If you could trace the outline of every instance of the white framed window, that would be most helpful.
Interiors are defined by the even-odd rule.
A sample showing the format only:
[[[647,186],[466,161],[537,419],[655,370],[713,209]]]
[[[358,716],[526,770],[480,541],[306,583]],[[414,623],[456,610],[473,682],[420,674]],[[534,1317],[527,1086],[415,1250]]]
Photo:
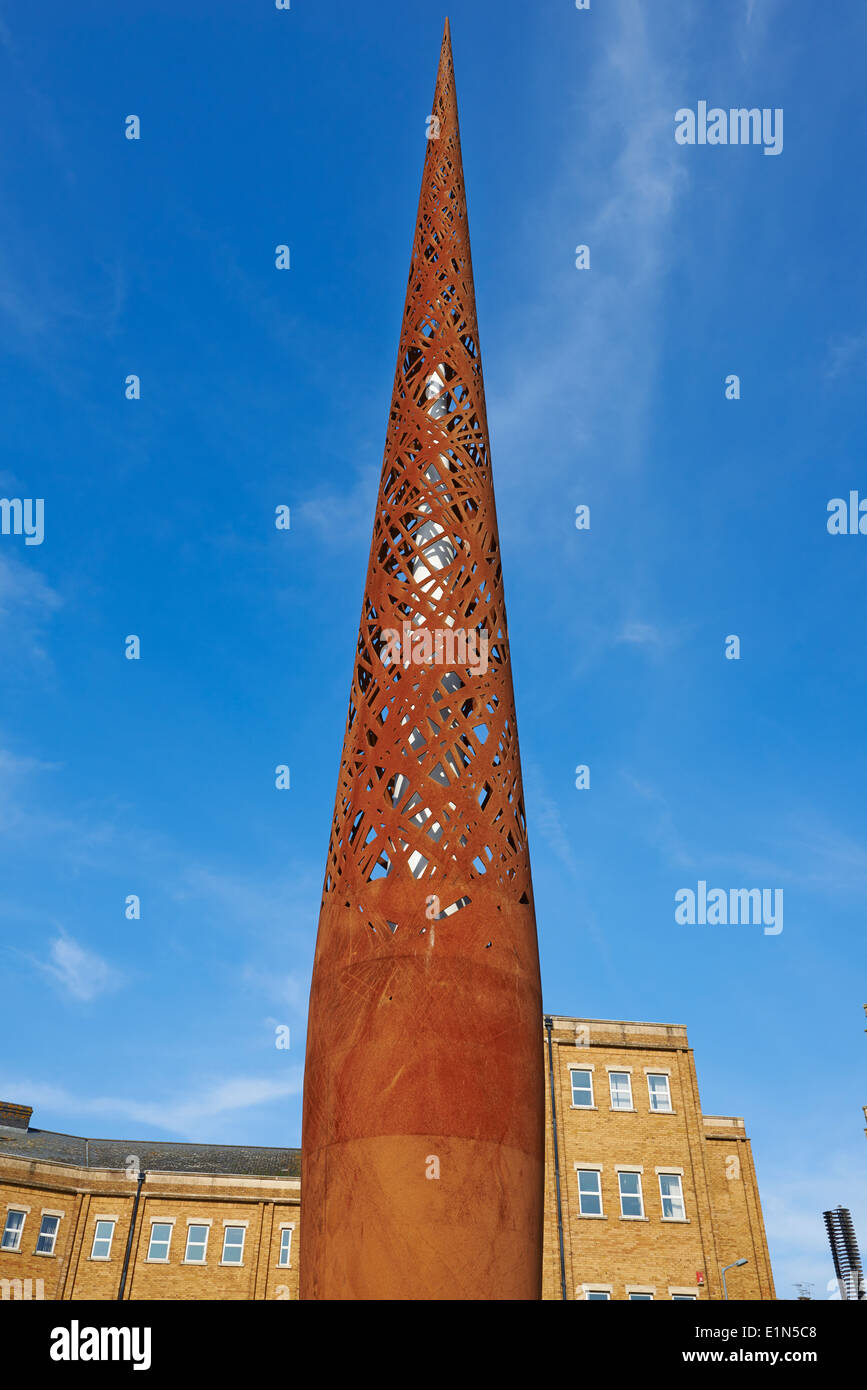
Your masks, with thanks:
[[[625,1288],[627,1299],[633,1301],[653,1301],[656,1296],[656,1286],[646,1285],[630,1285],[626,1284]]]
[[[628,1301],[653,1301],[653,1294],[648,1292],[639,1292],[628,1292],[627,1297]]]
[[[679,1173],[672,1173],[661,1172],[658,1174],[662,1209],[662,1216],[664,1220],[682,1221],[686,1220],[682,1188],[682,1180]]]
[[[209,1224],[189,1223],[187,1229],[187,1236],[184,1262],[188,1263],[205,1264],[209,1230]]]
[[[168,1262],[173,1223],[169,1222],[152,1221],[147,1261]]]
[[[611,1286],[593,1285],[583,1285],[582,1289],[584,1301],[611,1301]]]
[[[594,1108],[593,1085],[593,1077],[591,1069],[577,1068],[572,1068],[570,1072],[572,1093],[572,1106],[576,1108]]]
[[[671,1301],[697,1301],[697,1295],[693,1293],[671,1293]]]
[[[60,1216],[45,1213],[42,1217],[35,1252],[36,1254],[53,1255],[60,1221]]]
[[[631,1077],[628,1072],[609,1071],[609,1079],[611,1108],[615,1110],[630,1110],[634,1109],[632,1094]]]
[[[278,1262],[279,1266],[284,1267],[289,1267],[291,1262],[291,1249],[293,1230],[293,1226],[289,1225],[281,1226],[280,1237],[280,1246]]]
[[[647,1072],[647,1078],[650,1108],[652,1112],[665,1113],[672,1111],[669,1076],[665,1073]]]
[[[246,1226],[226,1225],[224,1229],[224,1235],[222,1255],[222,1264],[240,1265],[243,1260],[243,1255]]]
[[[97,1218],[95,1225],[93,1244],[90,1258],[94,1260],[108,1260],[110,1256],[115,1228],[115,1219]]]
[[[643,1198],[640,1171],[619,1171],[618,1175],[621,1216],[625,1218],[644,1218]]]
[[[18,1251],[20,1247],[23,1228],[26,1217],[26,1211],[19,1209],[10,1208],[7,1213],[0,1249],[11,1251]]]
[[[577,1167],[577,1173],[579,1200],[579,1215],[584,1216],[594,1216],[598,1217],[603,1215],[601,1187],[601,1171],[597,1168],[587,1168]]]

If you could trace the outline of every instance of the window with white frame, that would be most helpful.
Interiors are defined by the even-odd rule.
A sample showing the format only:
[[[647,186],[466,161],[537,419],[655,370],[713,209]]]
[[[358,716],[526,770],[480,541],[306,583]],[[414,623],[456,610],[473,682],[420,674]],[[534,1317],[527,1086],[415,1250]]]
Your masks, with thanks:
[[[26,1213],[22,1210],[8,1209],[2,1239],[0,1246],[3,1250],[16,1251],[20,1248],[21,1239]]]
[[[573,1107],[584,1108],[594,1108],[592,1070],[573,1068],[571,1072],[572,1102]]]
[[[184,1259],[186,1263],[205,1263],[209,1231],[209,1225],[192,1223],[188,1225],[186,1247]]]
[[[53,1255],[59,1226],[60,1217],[56,1215],[42,1215],[39,1234],[37,1240],[35,1254]]]
[[[631,1292],[627,1294],[628,1301],[653,1301],[653,1296],[651,1293],[641,1292]]]
[[[599,1289],[586,1289],[584,1295],[585,1301],[610,1301],[611,1297],[610,1291]]]
[[[282,1227],[280,1235],[280,1249],[278,1262],[280,1266],[287,1267],[290,1265],[291,1253],[291,1246],[293,1231],[291,1227]]]
[[[100,1260],[109,1260],[115,1227],[115,1220],[97,1219],[95,1229],[91,1255],[91,1259]]]
[[[647,1078],[651,1112],[672,1112],[669,1077],[664,1073],[648,1073]]]
[[[579,1213],[583,1216],[599,1216],[603,1215],[601,1189],[601,1175],[598,1169],[579,1169],[577,1171],[579,1198]]]
[[[683,1198],[681,1176],[676,1173],[667,1173],[661,1172],[659,1176],[660,1193],[662,1205],[662,1215],[664,1219],[677,1220],[685,1220],[685,1210]]]
[[[637,1171],[622,1171],[618,1172],[621,1216],[635,1218],[640,1218],[644,1216],[641,1182],[641,1174]]]
[[[225,1226],[222,1257],[223,1264],[241,1264],[242,1262],[246,1227],[242,1226]]]
[[[617,1110],[629,1110],[633,1109],[631,1082],[631,1075],[627,1072],[617,1072],[611,1071],[609,1077],[611,1108]]]
[[[172,1231],[172,1223],[152,1222],[150,1239],[147,1260],[152,1261],[167,1262],[168,1258]]]
[[[697,1301],[697,1296],[694,1294],[672,1294],[671,1299],[674,1301]]]

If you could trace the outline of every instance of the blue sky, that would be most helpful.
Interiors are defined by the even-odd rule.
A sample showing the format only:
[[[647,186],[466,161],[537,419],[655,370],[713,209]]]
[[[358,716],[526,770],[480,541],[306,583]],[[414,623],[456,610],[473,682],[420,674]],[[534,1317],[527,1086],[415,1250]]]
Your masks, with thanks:
[[[51,3],[32,10],[0,2],[0,396],[0,496],[46,499],[44,544],[0,535],[0,961],[3,977],[0,1096],[35,1106],[35,1124],[79,1133],[277,1144],[299,1142],[305,1006],[361,597],[443,13],[429,7],[294,0],[290,13],[259,3]],[[743,1115],[752,1136],[779,1295],[808,1280],[822,1298],[832,1273],[820,1211],[842,1202],[867,1245],[863,906],[867,889],[865,537],[827,534],[827,501],[867,487],[865,460],[865,116],[858,63],[867,35],[864,6],[745,0],[721,7],[683,0],[594,0],[586,13],[565,0],[451,0],[451,21],[546,1002],[554,1013],[686,1023],[706,1112]],[[784,108],[784,150],[677,145],[674,112],[698,104]],[[674,893],[701,880],[714,887],[784,889],[784,931],[675,924]],[[276,505],[291,506],[291,531],[274,530]],[[274,246],[291,246],[291,270],[275,270]],[[141,921],[125,920],[125,897],[141,895]],[[126,115],[141,117],[141,141],[124,139]],[[273,787],[279,763],[291,766],[291,791]],[[724,399],[727,374],[740,375],[741,400]],[[741,660],[724,659],[725,636],[740,636]],[[590,765],[590,790],[574,789],[576,764]],[[574,268],[576,244],[591,246],[590,270]],[[123,658],[130,633],[141,636],[141,661]],[[573,526],[578,503],[591,506],[590,531]],[[141,376],[141,400],[124,399],[128,374]],[[290,1050],[274,1048],[276,1025],[290,1025]]]

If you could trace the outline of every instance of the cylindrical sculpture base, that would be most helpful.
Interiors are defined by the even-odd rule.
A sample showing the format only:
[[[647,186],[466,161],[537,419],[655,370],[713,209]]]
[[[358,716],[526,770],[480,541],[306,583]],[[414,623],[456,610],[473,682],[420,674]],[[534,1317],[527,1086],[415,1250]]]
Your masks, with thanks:
[[[377,926],[333,895],[323,909],[310,1003],[304,1095],[300,1263],[302,1299],[540,1299],[544,1146],[543,1031],[533,908],[481,900],[445,921],[431,922],[389,906],[388,916],[401,921],[394,935],[377,912]]]
[[[520,1151],[487,1141],[420,1136],[380,1136],[334,1145],[306,1156],[302,1182],[304,1209],[311,1221],[302,1227],[301,1298],[323,1300],[442,1300],[539,1299],[542,1223],[533,1196],[542,1192],[542,1164]]]

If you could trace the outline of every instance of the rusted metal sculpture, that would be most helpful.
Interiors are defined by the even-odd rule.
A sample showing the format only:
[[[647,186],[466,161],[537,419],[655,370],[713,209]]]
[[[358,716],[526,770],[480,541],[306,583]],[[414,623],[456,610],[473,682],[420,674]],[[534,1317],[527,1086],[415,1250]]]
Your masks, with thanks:
[[[538,952],[470,251],[449,27],[446,21],[425,163],[320,916],[310,1002],[304,1094],[302,1178],[301,1297],[308,1299],[539,1299],[543,1200],[543,1063]]]

